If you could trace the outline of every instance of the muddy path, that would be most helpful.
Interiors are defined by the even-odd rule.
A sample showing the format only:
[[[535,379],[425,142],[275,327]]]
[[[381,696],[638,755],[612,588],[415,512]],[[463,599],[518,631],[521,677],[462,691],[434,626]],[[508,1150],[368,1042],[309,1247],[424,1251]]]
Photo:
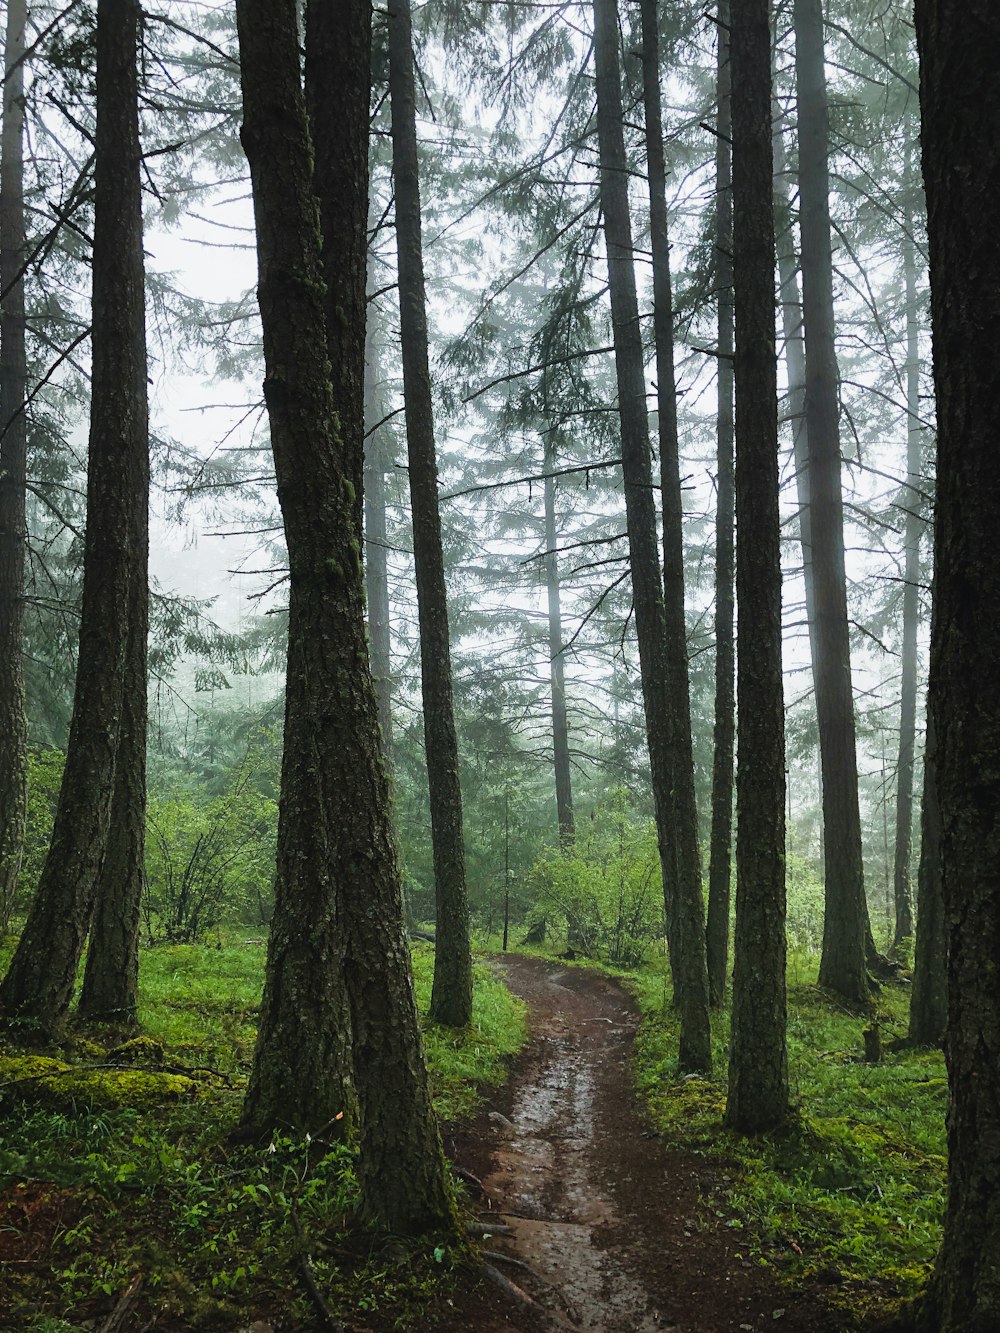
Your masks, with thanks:
[[[530,1307],[489,1286],[471,1295],[445,1327],[474,1331],[574,1329],[582,1333],[723,1333],[779,1329],[789,1333],[834,1333],[845,1326],[812,1293],[791,1291],[749,1255],[744,1235],[726,1225],[727,1217],[705,1203],[721,1190],[720,1169],[673,1151],[650,1133],[634,1094],[632,1060],[638,1014],[632,998],[602,974],[510,954],[499,963],[512,990],[530,1005],[532,1036],[509,1082],[471,1126],[452,1134],[448,1145],[456,1160],[484,1181],[478,1214],[510,1229],[484,1242],[489,1249],[527,1266],[531,1271],[497,1260],[494,1266],[531,1298]]]

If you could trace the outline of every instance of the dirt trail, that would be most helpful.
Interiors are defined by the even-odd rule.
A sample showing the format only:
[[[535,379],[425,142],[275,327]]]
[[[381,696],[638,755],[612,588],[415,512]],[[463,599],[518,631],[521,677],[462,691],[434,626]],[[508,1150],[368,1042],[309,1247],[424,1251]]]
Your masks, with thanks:
[[[451,1145],[458,1161],[481,1177],[487,1194],[480,1202],[481,1214],[509,1227],[511,1234],[494,1236],[485,1245],[529,1265],[534,1274],[497,1262],[497,1269],[532,1296],[534,1307],[520,1307],[494,1290],[479,1293],[447,1327],[481,1333],[563,1327],[585,1333],[738,1333],[775,1329],[790,1333],[832,1333],[845,1327],[810,1294],[791,1292],[746,1254],[746,1239],[703,1205],[721,1181],[701,1160],[673,1153],[648,1133],[633,1091],[632,1046],[639,1017],[632,999],[603,975],[521,956],[507,956],[501,964],[511,989],[531,1005],[532,1038],[507,1087],[469,1130],[456,1133]]]

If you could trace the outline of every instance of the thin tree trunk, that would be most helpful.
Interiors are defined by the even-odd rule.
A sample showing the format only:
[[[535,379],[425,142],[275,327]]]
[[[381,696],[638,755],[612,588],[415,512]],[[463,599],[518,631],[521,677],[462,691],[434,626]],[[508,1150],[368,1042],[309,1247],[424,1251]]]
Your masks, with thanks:
[[[556,549],[558,540],[555,507],[555,456],[550,434],[546,438],[543,455],[545,568],[547,604],[555,788],[558,826],[561,847],[571,847],[575,840],[575,833],[569,741],[568,716],[566,703],[558,557]]]
[[[471,1019],[472,979],[458,748],[454,718],[447,599],[439,508],[422,247],[414,63],[409,0],[390,0],[388,11],[389,76],[403,375],[421,657],[422,692],[435,876],[436,912],[435,966],[430,1011],[433,1021],[461,1028]]]
[[[660,86],[658,25],[655,0],[641,0],[643,81],[654,305],[653,313],[663,516],[664,577],[664,618],[666,638],[667,700],[671,737],[669,752],[673,768],[670,798],[673,808],[675,881],[673,895],[677,962],[685,977],[684,988],[690,1003],[708,1002],[705,919],[694,770],[685,603],[683,517],[675,385],[673,315]]]
[[[258,1133],[282,1124],[316,1130],[347,1108],[346,1070],[351,1043],[360,1116],[360,1181],[364,1211],[391,1229],[411,1233],[454,1224],[454,1214],[426,1077],[402,917],[400,870],[391,826],[388,781],[378,742],[377,704],[367,656],[358,505],[345,470],[357,462],[337,424],[348,411],[363,418],[362,384],[341,383],[344,400],[334,403],[325,334],[325,301],[307,119],[300,82],[295,0],[237,0],[244,106],[243,140],[251,170],[258,243],[259,297],[264,337],[265,390],[290,569],[288,672],[276,897],[257,1050],[244,1112],[245,1127]],[[370,33],[371,8],[360,0],[336,4],[337,31]],[[367,59],[347,71],[354,97],[368,106],[370,68]],[[366,168],[354,138],[342,148],[325,146],[355,172]],[[338,133],[356,135],[362,118],[345,116]],[[352,279],[364,290],[363,268]],[[363,344],[362,325],[353,334]]]
[[[777,230],[776,243],[784,356],[788,384],[787,419],[791,423],[806,617],[810,644],[810,659],[814,669],[817,656],[815,600],[809,494],[809,450],[805,403],[806,367],[802,303],[799,287],[797,259],[791,222],[787,160],[781,128],[780,109],[775,99],[773,103],[775,192],[783,223]]]
[[[948,1196],[942,1245],[926,1309],[925,1327],[939,1333],[986,1333],[1000,1327],[1000,999],[996,975],[1000,950],[1000,695],[991,685],[1000,655],[1000,548],[996,537],[1000,503],[1000,470],[997,466],[997,403],[1000,398],[1000,366],[996,354],[996,330],[1000,322],[1000,240],[995,222],[1000,208],[1000,177],[993,148],[1000,63],[1000,29],[993,0],[915,0],[915,23],[921,66],[922,150],[928,226],[938,438],[930,697],[940,828],[941,873],[948,940],[949,1017],[946,1047],[951,1095],[948,1117]]]
[[[913,936],[911,876],[913,807],[913,786],[917,699],[920,549],[923,524],[917,509],[917,490],[921,482],[922,458],[922,435],[919,398],[920,364],[916,258],[912,235],[908,230],[903,239],[907,332],[907,364],[906,369],[908,417],[907,450],[908,493],[905,523],[904,583],[902,601],[902,638],[900,736],[897,769],[896,814],[893,879],[895,916],[893,950],[898,954],[905,940]]]
[[[731,46],[732,61],[736,431],[736,570],[738,617],[737,889],[727,1123],[741,1132],[758,1133],[778,1127],[788,1114],[785,970],[785,797],[777,399],[774,299],[774,203],[772,173],[770,25],[768,0],[746,0],[732,7]]]
[[[80,957],[92,921],[106,849],[116,775],[116,760],[125,707],[125,681],[135,580],[143,578],[141,516],[146,514],[149,475],[141,199],[136,66],[139,7],[135,0],[99,0],[97,11],[97,107],[93,276],[92,394],[83,593],[78,667],[67,757],[50,848],[26,927],[0,991],[0,1002],[8,1013],[34,1022],[43,1032],[58,1030],[68,1011]]]
[[[379,722],[384,756],[391,772],[393,765],[391,623],[388,584],[388,540],[385,447],[381,433],[376,430],[365,439],[364,456],[365,571],[371,668],[377,690]],[[365,421],[367,431],[384,415],[378,392],[379,350],[376,338],[374,311],[370,309],[366,342],[365,377]]]
[[[935,778],[933,719],[928,718],[924,760],[923,794],[921,816],[921,843],[917,893],[917,910],[908,1035],[911,1042],[917,1045],[940,1046],[944,1041],[948,1017],[947,946],[946,927],[941,878],[940,841],[940,819]]]
[[[802,276],[807,380],[805,402],[809,459],[809,511],[815,605],[815,681],[823,781],[825,876],[825,920],[819,982],[854,1002],[866,1005],[870,996],[866,965],[867,910],[864,883],[844,550],[839,423],[839,378],[835,350],[828,164],[829,119],[826,92],[822,0],[794,0],[798,110],[800,221],[802,245]]]
[[[23,626],[27,537],[26,502],[27,433],[25,411],[26,382],[25,301],[22,269],[25,246],[23,178],[24,170],[24,69],[26,0],[8,0],[4,57],[3,120],[0,147],[0,329],[0,935],[6,930],[14,904],[22,859],[26,812],[28,771],[23,658]]]
[[[715,600],[715,700],[709,884],[706,941],[711,1003],[718,1008],[724,1004],[728,963],[732,840],[735,723],[734,568],[734,327],[731,72],[728,27],[730,19],[729,0],[723,0],[719,7],[717,90],[716,187],[716,270],[718,342],[717,479]]]
[[[594,0],[595,41],[601,200],[604,213],[621,426],[623,468],[632,581],[652,784],[665,893],[668,897],[674,878],[675,849],[670,840],[673,768],[671,750],[672,731],[668,699],[669,674],[663,594],[651,476],[645,377],[633,262],[618,53],[618,14],[615,0]],[[683,933],[677,940],[675,983],[681,1024],[680,1067],[689,1071],[709,1071],[711,1059],[704,925],[699,884],[697,902],[682,902],[677,917]],[[668,921],[674,908],[667,900]]]

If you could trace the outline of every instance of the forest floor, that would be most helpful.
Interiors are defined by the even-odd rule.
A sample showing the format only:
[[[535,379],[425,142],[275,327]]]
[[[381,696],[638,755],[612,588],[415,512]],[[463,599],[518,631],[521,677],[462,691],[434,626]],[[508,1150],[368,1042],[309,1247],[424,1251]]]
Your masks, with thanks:
[[[843,1315],[829,1309],[816,1286],[790,1287],[751,1254],[744,1232],[730,1226],[724,1208],[706,1205],[724,1194],[721,1168],[698,1155],[677,1151],[652,1131],[635,1095],[634,1043],[641,1016],[637,1004],[612,977],[527,956],[507,956],[501,965],[510,988],[530,1005],[531,1038],[505,1087],[449,1145],[456,1160],[484,1181],[479,1215],[509,1229],[484,1242],[492,1252],[507,1256],[494,1264],[527,1298],[521,1302],[490,1283],[467,1297],[446,1328],[451,1333],[573,1328],[582,1333],[722,1333],[778,1327],[788,1332],[832,1333],[845,1327]]]

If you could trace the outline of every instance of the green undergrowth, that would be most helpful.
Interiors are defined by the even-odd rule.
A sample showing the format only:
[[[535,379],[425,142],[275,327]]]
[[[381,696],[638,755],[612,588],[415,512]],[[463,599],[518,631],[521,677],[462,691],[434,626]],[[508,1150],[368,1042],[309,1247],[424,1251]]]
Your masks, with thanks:
[[[926,1281],[940,1241],[946,1170],[945,1115],[948,1090],[942,1054],[927,1050],[888,1051],[879,1065],[864,1063],[862,1031],[869,1021],[846,1010],[813,983],[815,965],[799,957],[790,965],[788,1036],[790,1082],[795,1113],[785,1131],[753,1141],[731,1133],[723,1126],[729,1014],[713,1016],[714,1079],[677,1078],[677,1025],[663,977],[647,971],[630,983],[644,1015],[637,1046],[637,1079],[655,1125],[671,1148],[704,1156],[719,1165],[722,1184],[717,1196],[703,1200],[707,1214],[746,1234],[747,1250],[759,1263],[773,1266],[792,1283],[813,1281],[826,1287],[829,1302],[842,1310],[846,1328],[866,1314],[881,1315],[917,1293]],[[877,1001],[884,1038],[905,1033],[909,989],[902,983],[888,983]]]
[[[228,1147],[227,1137],[237,1120],[252,1052],[265,953],[263,941],[249,936],[216,946],[166,946],[143,951],[141,970],[141,1038],[125,1043],[114,1030],[71,1034],[60,1047],[43,1053],[0,1047],[0,1246],[0,1329],[54,1332],[101,1326],[130,1280],[142,1274],[141,1323],[154,1317],[162,1328],[218,1330],[245,1328],[252,1319],[280,1315],[286,1326],[313,1329],[317,1315],[303,1284],[299,1256],[307,1251],[316,1281],[338,1319],[376,1329],[411,1328],[447,1297],[467,1261],[465,1252],[433,1241],[404,1243],[358,1225],[354,1147],[279,1136],[263,1147]],[[474,1020],[467,1031],[454,1036],[425,1023],[425,1044],[437,1111],[446,1120],[468,1114],[486,1087],[503,1079],[507,1063],[526,1038],[524,1007],[482,962],[475,969]],[[434,951],[419,944],[413,954],[418,1006],[427,1012]],[[0,949],[0,966],[5,966],[9,945]]]

